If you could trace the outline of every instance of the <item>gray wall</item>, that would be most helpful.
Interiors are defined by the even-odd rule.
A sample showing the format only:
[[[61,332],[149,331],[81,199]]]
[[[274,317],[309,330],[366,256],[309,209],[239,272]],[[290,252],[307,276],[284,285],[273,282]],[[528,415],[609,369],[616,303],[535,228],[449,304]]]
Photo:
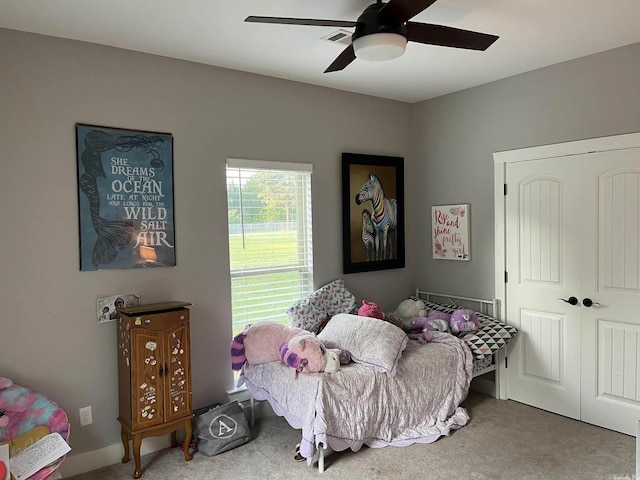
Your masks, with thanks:
[[[119,442],[114,323],[96,324],[95,304],[98,297],[127,292],[141,293],[144,303],[169,300],[193,301],[192,314],[194,404],[199,407],[223,399],[232,382],[229,367],[230,311],[224,177],[225,157],[232,157],[313,163],[315,285],[342,277],[357,297],[376,301],[388,311],[417,284],[433,290],[488,297],[493,296],[493,151],[640,131],[640,45],[630,46],[539,70],[415,105],[404,104],[100,46],[0,30],[0,220],[2,227],[0,258],[2,320],[0,324],[0,374],[51,396],[68,412],[72,423],[71,442],[75,455]],[[177,267],[148,270],[79,272],[76,168],[74,126],[76,122],[173,133],[174,137]],[[407,269],[341,275],[340,153],[344,151],[405,156]],[[431,260],[430,205],[471,203],[471,262]],[[94,406],[94,425],[80,429],[76,411],[85,404]]]
[[[494,293],[494,219],[493,152],[640,131],[640,43],[629,46],[571,61],[417,104],[412,107],[410,156],[417,166],[416,175],[407,176],[407,190],[417,195],[408,201],[414,204],[417,234],[410,240],[421,242],[411,246],[413,252],[423,252],[412,258],[417,269],[417,284],[431,290],[491,298]],[[471,262],[432,260],[430,232],[430,206],[435,205],[469,203],[471,219]]]
[[[229,346],[231,337],[230,294],[226,216],[225,159],[229,157],[312,163],[314,246],[316,287],[340,277],[359,299],[373,299],[386,309],[394,308],[398,300],[412,291],[414,283],[413,267],[363,274],[342,275],[341,245],[341,152],[406,156],[409,144],[410,105],[112,48],[0,29],[0,222],[2,226],[0,260],[2,319],[0,325],[0,375],[52,397],[68,412],[72,425],[70,442],[75,454],[118,443],[115,323],[97,324],[96,299],[125,292],[141,293],[143,303],[177,300],[192,302],[193,396],[195,408],[226,400],[225,391],[232,387]],[[80,123],[173,133],[174,139],[174,169],[177,266],[173,268],[79,272],[75,123]],[[77,408],[92,404],[94,425],[79,428]],[[405,167],[407,177],[415,173],[407,160]]]

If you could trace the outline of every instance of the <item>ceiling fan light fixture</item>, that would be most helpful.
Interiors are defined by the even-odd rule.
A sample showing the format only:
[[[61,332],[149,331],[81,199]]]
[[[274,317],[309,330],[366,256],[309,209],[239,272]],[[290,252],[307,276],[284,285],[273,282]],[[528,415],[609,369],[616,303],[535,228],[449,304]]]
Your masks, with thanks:
[[[352,43],[356,57],[360,59],[371,61],[384,61],[393,59],[399,57],[404,54],[407,42],[407,38],[402,35],[394,33],[373,33],[354,39]]]

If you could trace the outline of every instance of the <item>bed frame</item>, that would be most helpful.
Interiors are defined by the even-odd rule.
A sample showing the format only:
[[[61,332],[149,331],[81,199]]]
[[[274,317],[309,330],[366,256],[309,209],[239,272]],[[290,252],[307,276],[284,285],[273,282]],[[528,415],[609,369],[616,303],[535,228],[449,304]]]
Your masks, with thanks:
[[[416,288],[415,292],[415,296],[427,301],[473,309],[475,311],[492,316],[497,319],[500,311],[498,299],[483,299],[445,294],[426,291]],[[501,393],[505,383],[500,381],[500,377],[505,373],[500,372],[499,366],[504,364],[504,360],[505,356],[504,349],[500,349],[493,357],[492,364],[472,374],[474,378],[495,371],[495,398],[506,398],[506,390],[503,395]],[[318,450],[318,472],[323,474],[325,466],[325,458],[326,446],[321,446]],[[250,421],[252,428],[255,423],[255,400],[252,396],[250,399]]]
[[[416,288],[415,292],[415,296],[424,300],[442,304],[457,306],[463,308],[469,308],[473,310],[493,317],[500,320],[500,308],[498,299],[484,299],[451,295],[426,291]],[[506,399],[506,383],[502,380],[506,374],[504,371],[506,354],[505,349],[503,348],[493,355],[492,363],[483,369],[473,373],[474,378],[484,375],[494,371],[495,387],[494,396],[498,399]]]

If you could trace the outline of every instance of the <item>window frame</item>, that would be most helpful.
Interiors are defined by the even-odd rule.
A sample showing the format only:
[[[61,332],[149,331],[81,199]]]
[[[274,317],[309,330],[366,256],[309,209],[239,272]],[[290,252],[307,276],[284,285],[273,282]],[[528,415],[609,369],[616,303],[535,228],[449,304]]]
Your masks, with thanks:
[[[254,160],[234,158],[227,158],[225,172],[227,184],[227,211],[229,211],[229,169],[265,171],[283,171],[295,173],[306,174],[296,191],[298,195],[296,201],[298,206],[296,218],[297,226],[296,232],[299,237],[302,232],[302,240],[298,239],[298,246],[302,245],[304,252],[301,259],[299,254],[297,258],[302,262],[283,266],[260,268],[243,268],[234,270],[232,266],[231,249],[231,233],[229,233],[229,272],[231,285],[232,327],[235,336],[238,325],[251,323],[250,321],[239,319],[234,314],[234,293],[233,282],[237,279],[263,275],[271,273],[296,271],[301,276],[306,276],[306,280],[301,282],[300,296],[312,293],[314,287],[312,207],[312,184],[311,177],[313,170],[312,164],[291,162],[278,162],[263,160]],[[285,316],[281,323],[288,321]],[[231,225],[227,219],[227,229]],[[244,298],[251,298],[247,294]]]

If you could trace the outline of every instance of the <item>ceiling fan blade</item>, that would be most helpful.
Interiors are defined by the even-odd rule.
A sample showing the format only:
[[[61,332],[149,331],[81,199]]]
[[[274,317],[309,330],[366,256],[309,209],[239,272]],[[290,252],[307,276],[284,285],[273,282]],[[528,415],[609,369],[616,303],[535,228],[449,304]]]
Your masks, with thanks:
[[[354,49],[352,43],[346,48],[342,52],[334,61],[323,73],[328,73],[342,70],[350,64],[356,58]]]
[[[403,22],[407,21],[433,4],[437,0],[390,0],[380,11],[381,14],[390,16]]]
[[[312,19],[288,18],[283,17],[248,16],[245,20],[245,22],[280,24],[294,25],[317,26],[344,27],[355,27],[357,22],[351,21],[330,20]]]
[[[411,22],[407,22],[406,26],[407,32],[407,39],[410,41],[426,44],[476,50],[485,50],[495,42],[500,37],[493,35],[465,30],[439,25]]]

